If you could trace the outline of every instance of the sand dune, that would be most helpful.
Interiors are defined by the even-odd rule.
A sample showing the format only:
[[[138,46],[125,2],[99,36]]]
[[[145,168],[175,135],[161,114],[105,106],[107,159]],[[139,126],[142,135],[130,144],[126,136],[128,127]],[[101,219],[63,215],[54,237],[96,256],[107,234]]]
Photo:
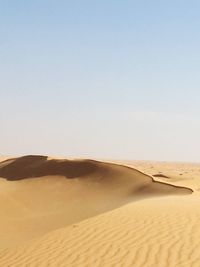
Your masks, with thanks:
[[[195,267],[199,247],[198,242],[200,231],[197,224],[200,214],[198,210],[199,202],[198,188],[189,186],[182,176],[183,183],[174,181],[169,178],[159,177],[155,178],[142,172],[130,167],[112,163],[89,160],[77,160],[55,159],[42,156],[26,156],[18,158],[6,159],[0,162],[0,211],[1,215],[0,228],[0,266],[115,266],[156,266],[160,267],[169,266],[187,266],[188,262]],[[192,231],[197,233],[193,236]]]

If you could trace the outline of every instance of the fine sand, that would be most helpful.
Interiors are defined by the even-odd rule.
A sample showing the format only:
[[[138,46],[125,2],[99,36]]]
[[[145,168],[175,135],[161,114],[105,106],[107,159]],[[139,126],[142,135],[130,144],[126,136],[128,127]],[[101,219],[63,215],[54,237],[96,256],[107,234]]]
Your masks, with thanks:
[[[17,266],[22,267],[51,266],[116,267],[126,266],[149,267],[177,267],[200,266],[200,228],[199,224],[200,216],[200,197],[199,193],[200,183],[200,164],[172,163],[144,162],[133,161],[103,162],[91,160],[76,160],[54,159],[42,156],[26,156],[19,158],[2,158],[0,164],[0,266]]]

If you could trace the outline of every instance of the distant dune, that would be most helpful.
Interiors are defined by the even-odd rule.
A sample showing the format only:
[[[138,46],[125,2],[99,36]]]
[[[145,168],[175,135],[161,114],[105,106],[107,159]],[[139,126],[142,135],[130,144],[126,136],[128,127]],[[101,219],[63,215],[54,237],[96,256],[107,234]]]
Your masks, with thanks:
[[[131,167],[112,163],[89,160],[76,160],[54,159],[43,156],[26,156],[18,158],[5,159],[0,162],[0,266],[84,266],[123,266],[154,267],[197,266],[194,259],[200,260],[198,238],[191,233],[195,231],[200,234],[198,227],[197,220],[200,216],[197,208],[200,204],[198,191],[184,183],[176,183],[165,178],[155,178]]]

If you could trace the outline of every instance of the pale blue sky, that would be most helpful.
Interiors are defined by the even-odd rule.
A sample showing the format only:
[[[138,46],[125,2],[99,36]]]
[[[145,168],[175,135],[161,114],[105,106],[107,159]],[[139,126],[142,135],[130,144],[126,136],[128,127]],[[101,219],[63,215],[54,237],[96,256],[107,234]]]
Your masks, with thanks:
[[[140,1],[93,1],[66,1],[40,0],[30,1],[14,0],[6,1],[0,0],[0,155],[44,154],[79,157],[134,159],[199,161],[200,111],[200,1]]]

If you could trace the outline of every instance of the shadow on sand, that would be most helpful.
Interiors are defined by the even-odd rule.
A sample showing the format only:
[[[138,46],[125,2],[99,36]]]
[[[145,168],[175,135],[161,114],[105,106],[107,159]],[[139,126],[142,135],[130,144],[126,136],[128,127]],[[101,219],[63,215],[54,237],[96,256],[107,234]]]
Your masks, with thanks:
[[[2,162],[0,162],[0,177],[5,178],[10,181],[14,181],[23,179],[28,178],[38,177],[50,175],[59,175],[64,176],[68,178],[73,178],[85,176],[89,174],[94,173],[98,168],[97,162],[90,160],[62,160],[50,159],[46,156],[36,156],[28,155],[30,156],[25,156],[13,159],[9,159]]]

